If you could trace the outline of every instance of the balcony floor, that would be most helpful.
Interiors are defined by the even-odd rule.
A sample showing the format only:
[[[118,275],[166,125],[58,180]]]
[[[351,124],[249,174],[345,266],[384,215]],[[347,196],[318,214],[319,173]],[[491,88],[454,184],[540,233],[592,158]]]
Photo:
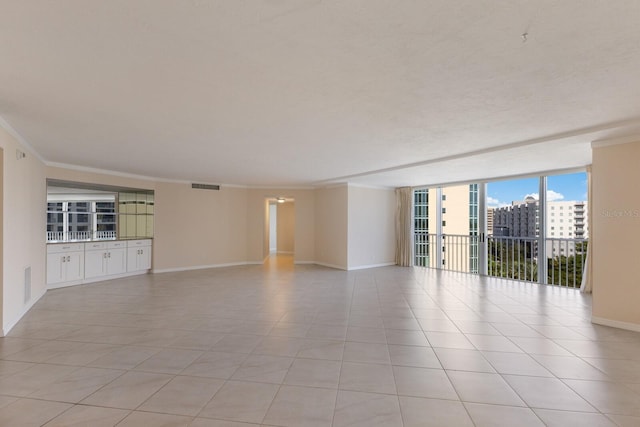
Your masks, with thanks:
[[[590,297],[573,290],[418,268],[391,267],[349,272],[307,265],[284,268],[253,266],[138,276],[48,292],[0,344],[0,425],[185,426],[412,426],[640,426],[640,334],[590,324]]]

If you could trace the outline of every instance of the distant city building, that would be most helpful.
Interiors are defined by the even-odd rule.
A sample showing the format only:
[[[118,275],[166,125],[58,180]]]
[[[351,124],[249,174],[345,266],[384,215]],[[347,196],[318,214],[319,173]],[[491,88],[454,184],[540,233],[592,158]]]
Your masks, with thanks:
[[[546,249],[548,257],[561,256],[570,256],[575,254],[576,250],[575,240],[588,239],[588,203],[584,201],[548,201],[547,205],[546,226]],[[540,236],[539,221],[539,202],[535,199],[530,197],[523,201],[512,202],[511,206],[496,208],[493,213],[493,237],[535,238]]]
[[[536,237],[540,236],[539,223],[539,204],[537,200],[530,197],[523,201],[515,201],[509,206],[494,209],[493,216],[493,232],[488,233],[495,236],[526,237]],[[588,217],[587,210],[588,202],[584,201],[547,201],[546,234],[548,238],[583,239],[588,239]]]
[[[510,236],[510,232],[509,227],[505,226],[494,226],[491,234],[488,234],[497,237],[508,237]]]
[[[575,239],[588,239],[588,205],[586,201],[572,202],[557,201],[548,203],[546,227],[547,243],[547,254],[549,257],[560,256],[573,256],[576,252]]]
[[[487,208],[487,234],[490,235],[494,235],[494,212],[495,208]]]
[[[547,237],[554,238],[584,239],[588,239],[588,226],[587,201],[581,201],[577,202],[571,201],[556,201],[548,203],[546,231],[547,229]]]
[[[493,235],[501,237],[537,237],[539,233],[538,201],[532,197],[528,197],[523,201],[514,201],[511,206],[496,208],[493,214]]]
[[[479,238],[479,218],[478,185],[473,184],[418,190],[414,190],[414,263],[418,266],[437,267],[437,261],[443,262],[441,268],[449,268],[457,271],[478,272]],[[587,201],[549,201],[546,205],[546,252],[548,257],[567,256],[574,255],[578,249],[575,240],[588,239]],[[541,235],[540,224],[540,208],[538,199],[530,196],[521,201],[513,201],[511,205],[497,208],[486,209],[487,232],[489,236],[529,239],[533,240]],[[538,250],[532,245],[531,256],[537,258]],[[437,237],[441,232],[441,240]],[[438,248],[438,242],[443,244]]]
[[[462,185],[441,188],[441,200],[438,204],[437,188],[414,190],[414,214],[415,266],[434,266],[436,237],[438,230],[437,217],[441,221],[440,225],[443,238],[443,248],[440,248],[443,267],[455,262],[457,271],[478,272],[478,243],[477,238],[479,230],[478,209],[478,184]],[[439,204],[441,211],[437,212]]]

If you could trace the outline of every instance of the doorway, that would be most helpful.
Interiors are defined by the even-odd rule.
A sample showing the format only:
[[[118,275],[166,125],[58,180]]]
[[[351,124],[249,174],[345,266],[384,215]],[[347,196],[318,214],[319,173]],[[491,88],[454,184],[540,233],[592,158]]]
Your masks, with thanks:
[[[268,250],[268,254],[265,265],[271,268],[282,269],[284,268],[289,269],[293,267],[294,261],[295,211],[295,202],[293,198],[278,197],[267,199],[268,207],[266,211],[267,217],[265,234]]]

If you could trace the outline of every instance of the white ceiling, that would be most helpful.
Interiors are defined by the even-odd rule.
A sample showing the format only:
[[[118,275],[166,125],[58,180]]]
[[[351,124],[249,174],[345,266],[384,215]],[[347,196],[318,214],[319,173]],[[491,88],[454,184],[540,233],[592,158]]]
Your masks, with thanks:
[[[640,113],[640,2],[636,0],[437,0],[78,0],[34,1],[0,0],[0,116],[46,161],[169,179],[245,185],[302,186],[339,182],[392,186],[453,182],[578,167],[591,163],[590,141],[638,132]]]

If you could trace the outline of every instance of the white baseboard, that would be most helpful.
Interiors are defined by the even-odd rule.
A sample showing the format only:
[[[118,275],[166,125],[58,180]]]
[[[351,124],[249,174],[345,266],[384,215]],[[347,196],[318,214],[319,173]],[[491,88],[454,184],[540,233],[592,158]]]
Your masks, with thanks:
[[[81,285],[85,283],[83,278],[83,280],[79,280],[66,282],[63,282],[52,284],[47,285],[47,290],[57,289],[67,287]]]
[[[2,336],[6,336],[11,330],[34,305],[43,297],[46,292],[45,288],[40,294],[35,297],[32,297],[31,301],[27,304],[16,318],[3,327]]]
[[[119,274],[106,276],[102,276],[94,278],[84,279],[82,284],[87,284],[121,278],[133,276],[145,274],[149,273],[150,270],[140,270]]]
[[[333,264],[315,261],[309,261],[299,260],[301,261],[296,260],[293,264],[301,264],[303,265],[308,264],[312,264],[331,268],[348,271],[352,271],[373,268],[392,266],[396,265],[396,262],[391,262],[368,265],[358,266],[346,268],[344,266],[340,266]]]
[[[345,267],[327,263],[319,262],[314,262],[312,263],[321,266],[342,270],[346,271],[348,269]]]
[[[186,271],[206,269],[227,267],[238,266],[253,264],[262,264],[262,262],[248,262],[243,262],[227,263],[193,266],[183,267],[163,269],[153,269],[152,272],[153,274],[160,273],[177,272]]]
[[[146,274],[151,270],[139,270],[135,271],[118,274],[108,275],[82,279],[81,280],[51,284],[47,286],[47,289],[50,290],[68,287],[93,283],[134,276],[139,275]]]
[[[618,321],[599,317],[593,316],[591,318],[592,323],[600,325],[618,328],[632,331],[636,332],[640,332],[640,324]]]
[[[376,268],[380,267],[393,266],[397,264],[394,262],[387,262],[389,263],[384,263],[367,265],[351,267],[348,268],[348,271],[360,270],[365,269]]]
[[[197,266],[185,267],[166,269],[155,269],[151,272],[156,273],[177,272],[204,269],[236,266],[249,265],[262,265],[267,261],[269,257],[267,257],[262,261],[250,261],[233,263],[217,264]],[[299,265],[317,265],[340,270],[347,271],[351,271],[390,266],[395,265],[395,262],[391,262],[368,265],[349,267],[349,268],[333,264],[315,261],[303,260],[294,260],[294,264]]]

